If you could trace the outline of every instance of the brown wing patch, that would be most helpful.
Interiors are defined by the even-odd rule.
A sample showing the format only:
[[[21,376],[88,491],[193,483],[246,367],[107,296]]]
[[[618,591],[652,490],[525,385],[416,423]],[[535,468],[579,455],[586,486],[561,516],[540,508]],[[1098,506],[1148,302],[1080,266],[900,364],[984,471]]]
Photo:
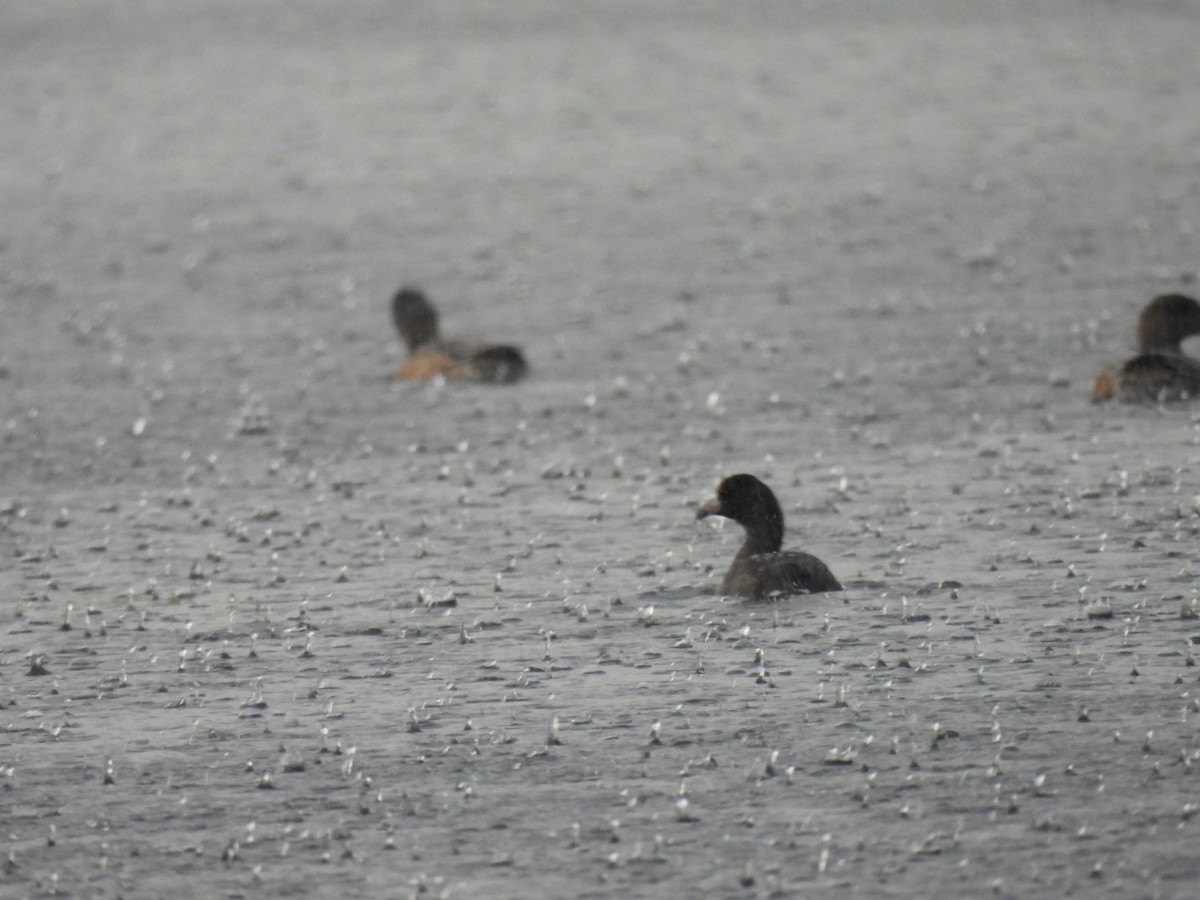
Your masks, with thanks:
[[[1116,396],[1117,388],[1117,379],[1111,371],[1107,370],[1098,375],[1094,382],[1091,397],[1094,402],[1101,402],[1111,400]]]
[[[468,379],[475,376],[472,367],[445,354],[419,347],[405,359],[392,375],[394,380],[428,381],[440,376],[450,379]]]

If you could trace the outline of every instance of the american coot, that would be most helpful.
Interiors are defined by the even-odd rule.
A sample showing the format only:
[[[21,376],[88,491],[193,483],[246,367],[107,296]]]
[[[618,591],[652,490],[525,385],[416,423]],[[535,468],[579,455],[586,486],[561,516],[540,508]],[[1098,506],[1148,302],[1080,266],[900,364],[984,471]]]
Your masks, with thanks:
[[[1138,355],[1102,372],[1095,380],[1092,395],[1094,402],[1115,399],[1131,402],[1189,399],[1200,395],[1200,362],[1184,354],[1181,345],[1185,338],[1200,333],[1200,304],[1195,299],[1179,294],[1156,296],[1141,312],[1137,325]]]
[[[408,349],[408,356],[392,375],[395,379],[424,381],[440,376],[450,379],[497,383],[514,383],[528,373],[528,365],[520,349],[510,345],[475,343],[453,340],[447,341],[440,338],[437,312],[421,290],[405,286],[394,295],[392,302],[393,321]]]
[[[697,519],[717,514],[742,524],[747,538],[723,579],[721,589],[724,594],[762,600],[772,596],[842,590],[842,586],[824,563],[810,553],[781,550],[784,531],[783,512],[773,492],[760,479],[748,474],[737,474],[725,478],[718,487],[716,497],[698,508]]]

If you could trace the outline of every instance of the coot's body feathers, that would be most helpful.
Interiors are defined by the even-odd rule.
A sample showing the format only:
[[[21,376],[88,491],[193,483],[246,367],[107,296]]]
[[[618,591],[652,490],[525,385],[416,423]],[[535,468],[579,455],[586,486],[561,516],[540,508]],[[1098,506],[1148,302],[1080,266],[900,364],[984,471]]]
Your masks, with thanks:
[[[722,591],[725,595],[746,597],[755,600],[767,599],[771,597],[842,590],[842,586],[823,561],[811,554],[800,551],[781,551],[776,553],[755,555],[736,559],[722,580]]]
[[[770,488],[751,474],[737,474],[724,479],[718,488],[716,497],[697,509],[697,519],[716,514],[737,521],[746,530],[746,539],[722,581],[722,593],[761,601],[776,596],[843,590],[842,585],[820,558],[806,552],[781,550],[784,528],[782,509]]]
[[[1105,370],[1095,379],[1092,394],[1093,401],[1116,399],[1128,402],[1153,402],[1190,399],[1200,396],[1200,361],[1186,355],[1182,349],[1182,340],[1200,333],[1200,304],[1195,299],[1179,294],[1167,294],[1154,298],[1140,313],[1137,329],[1139,354]]]
[[[1097,377],[1093,390],[1093,399],[1097,401],[1116,399],[1126,402],[1154,402],[1188,400],[1200,396],[1200,361],[1181,355],[1146,353],[1134,357],[1102,373]]]
[[[394,373],[393,378],[405,380],[429,380],[439,376],[454,380],[468,380],[490,383],[512,383],[526,376],[529,367],[521,350],[513,345],[478,343],[441,339],[437,312],[422,291],[407,286],[396,293],[392,302],[393,321],[408,349],[409,355]]]

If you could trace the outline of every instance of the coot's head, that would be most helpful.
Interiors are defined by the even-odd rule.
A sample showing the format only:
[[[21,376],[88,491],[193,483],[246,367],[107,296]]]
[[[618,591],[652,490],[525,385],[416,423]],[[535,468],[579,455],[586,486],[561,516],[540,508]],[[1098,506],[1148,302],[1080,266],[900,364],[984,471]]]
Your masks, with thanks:
[[[1143,352],[1168,351],[1179,352],[1181,341],[1187,337],[1200,333],[1200,304],[1193,298],[1180,294],[1166,294],[1155,298],[1143,309],[1138,322],[1138,337],[1140,348]]]
[[[774,494],[763,482],[753,475],[741,473],[726,477],[719,485],[715,497],[699,507],[697,511],[697,519],[713,515],[730,518],[746,527],[765,519],[782,520],[782,513]]]
[[[438,338],[438,315],[424,293],[418,289],[410,287],[403,287],[395,295],[392,302],[392,314],[395,325],[410,352],[422,346],[435,342]]]

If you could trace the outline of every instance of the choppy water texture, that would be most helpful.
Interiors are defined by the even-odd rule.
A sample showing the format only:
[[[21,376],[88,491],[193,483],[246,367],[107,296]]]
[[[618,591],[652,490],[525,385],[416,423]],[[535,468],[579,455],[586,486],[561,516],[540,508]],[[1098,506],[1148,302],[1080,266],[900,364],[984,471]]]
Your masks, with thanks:
[[[43,3],[0,10],[0,553],[0,752],[5,896],[926,896],[934,884],[971,896],[1192,896],[1200,775],[1197,681],[1197,421],[1195,408],[1095,407],[1086,402],[1092,374],[1130,349],[1135,312],[1155,292],[1196,289],[1200,82],[1194,4],[719,3]],[[850,590],[763,606],[724,600],[712,593],[741,533],[692,515],[722,475],[744,469],[773,485],[789,517],[788,545],[821,555]],[[441,306],[446,332],[524,343],[534,375],[514,388],[388,382],[401,353],[386,306],[399,282],[421,283]]]

